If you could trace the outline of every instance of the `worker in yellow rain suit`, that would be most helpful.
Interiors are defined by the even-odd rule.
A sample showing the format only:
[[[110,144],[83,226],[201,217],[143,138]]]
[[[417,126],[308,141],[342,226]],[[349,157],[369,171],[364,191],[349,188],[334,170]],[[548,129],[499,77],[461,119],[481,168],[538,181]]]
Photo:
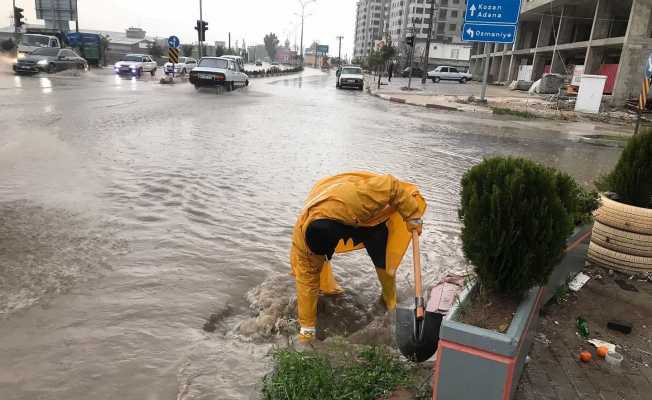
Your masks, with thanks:
[[[298,316],[301,327],[299,338],[304,343],[314,340],[316,330],[318,297],[320,292],[326,294],[337,294],[343,292],[334,277],[330,263],[333,253],[341,253],[365,248],[376,268],[376,272],[382,288],[382,298],[388,310],[396,308],[396,296],[395,273],[410,243],[413,229],[421,233],[421,220],[426,208],[425,200],[414,185],[400,181],[389,175],[384,176],[362,172],[353,172],[326,178],[318,182],[310,193],[293,231],[291,258],[292,273],[295,277],[298,303]]]

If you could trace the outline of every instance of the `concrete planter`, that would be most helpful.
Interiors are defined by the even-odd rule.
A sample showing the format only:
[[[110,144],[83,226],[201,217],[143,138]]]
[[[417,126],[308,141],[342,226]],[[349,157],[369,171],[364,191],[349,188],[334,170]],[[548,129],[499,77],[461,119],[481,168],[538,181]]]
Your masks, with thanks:
[[[523,370],[525,359],[531,347],[535,324],[538,317],[539,310],[554,294],[559,287],[564,284],[570,275],[578,272],[583,268],[587,247],[587,240],[591,232],[591,225],[585,225],[578,228],[569,239],[565,256],[553,272],[546,287],[533,287],[519,306],[509,327],[505,334],[468,325],[457,321],[461,308],[475,289],[475,284],[470,284],[460,295],[459,301],[444,319],[441,326],[433,383],[433,400],[508,400],[512,398]]]

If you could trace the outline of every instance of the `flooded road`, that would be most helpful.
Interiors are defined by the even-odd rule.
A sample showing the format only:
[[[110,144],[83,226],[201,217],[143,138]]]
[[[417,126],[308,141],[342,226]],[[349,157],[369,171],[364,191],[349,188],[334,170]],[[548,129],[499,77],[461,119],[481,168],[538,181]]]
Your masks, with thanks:
[[[465,171],[484,157],[498,154],[523,155],[568,172],[585,184],[614,165],[620,150],[578,143],[571,124],[560,130],[555,124],[495,119],[419,109],[388,103],[357,91],[336,91],[333,76],[310,70],[299,76],[254,81],[248,89],[219,96],[208,90],[197,91],[188,84],[162,85],[149,79],[130,80],[95,71],[84,76],[18,77],[0,71],[0,355],[0,391],[3,400],[52,399],[80,400],[93,399],[247,399],[268,367],[265,356],[274,343],[242,336],[237,325],[251,315],[247,292],[290,271],[288,258],[292,225],[312,184],[321,177],[349,170],[369,170],[393,175],[418,185],[429,204],[423,235],[424,279],[428,284],[447,271],[464,271],[457,217],[459,181]],[[365,255],[353,254],[335,258],[335,272],[342,285],[371,304],[380,293],[372,266]],[[409,261],[407,257],[398,275],[404,293],[410,285]],[[210,314],[220,316],[214,334],[201,329]],[[293,289],[285,288],[267,295],[289,298]]]

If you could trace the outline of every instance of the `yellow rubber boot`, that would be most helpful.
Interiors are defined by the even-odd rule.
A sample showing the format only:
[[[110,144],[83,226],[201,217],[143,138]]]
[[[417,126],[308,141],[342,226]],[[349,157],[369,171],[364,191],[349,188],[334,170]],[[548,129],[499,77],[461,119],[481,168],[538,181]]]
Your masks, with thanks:
[[[338,295],[344,292],[337,282],[333,274],[331,263],[327,261],[323,264],[322,269],[320,275],[320,290],[322,294],[329,295]]]
[[[397,304],[397,299],[396,284],[395,277],[390,275],[383,269],[376,268],[377,275],[382,288],[382,297],[385,304],[388,310],[390,311],[395,309]]]

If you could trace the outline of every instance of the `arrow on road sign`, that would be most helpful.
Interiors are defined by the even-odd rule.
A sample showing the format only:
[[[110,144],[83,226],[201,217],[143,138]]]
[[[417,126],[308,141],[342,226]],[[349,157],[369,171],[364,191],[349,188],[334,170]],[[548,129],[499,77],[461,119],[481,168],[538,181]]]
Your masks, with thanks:
[[[475,15],[476,8],[474,4],[469,8],[470,11],[470,15],[473,16]]]
[[[468,33],[470,37],[473,38],[474,36],[474,31],[470,28],[466,31],[467,33],[467,35]]]

